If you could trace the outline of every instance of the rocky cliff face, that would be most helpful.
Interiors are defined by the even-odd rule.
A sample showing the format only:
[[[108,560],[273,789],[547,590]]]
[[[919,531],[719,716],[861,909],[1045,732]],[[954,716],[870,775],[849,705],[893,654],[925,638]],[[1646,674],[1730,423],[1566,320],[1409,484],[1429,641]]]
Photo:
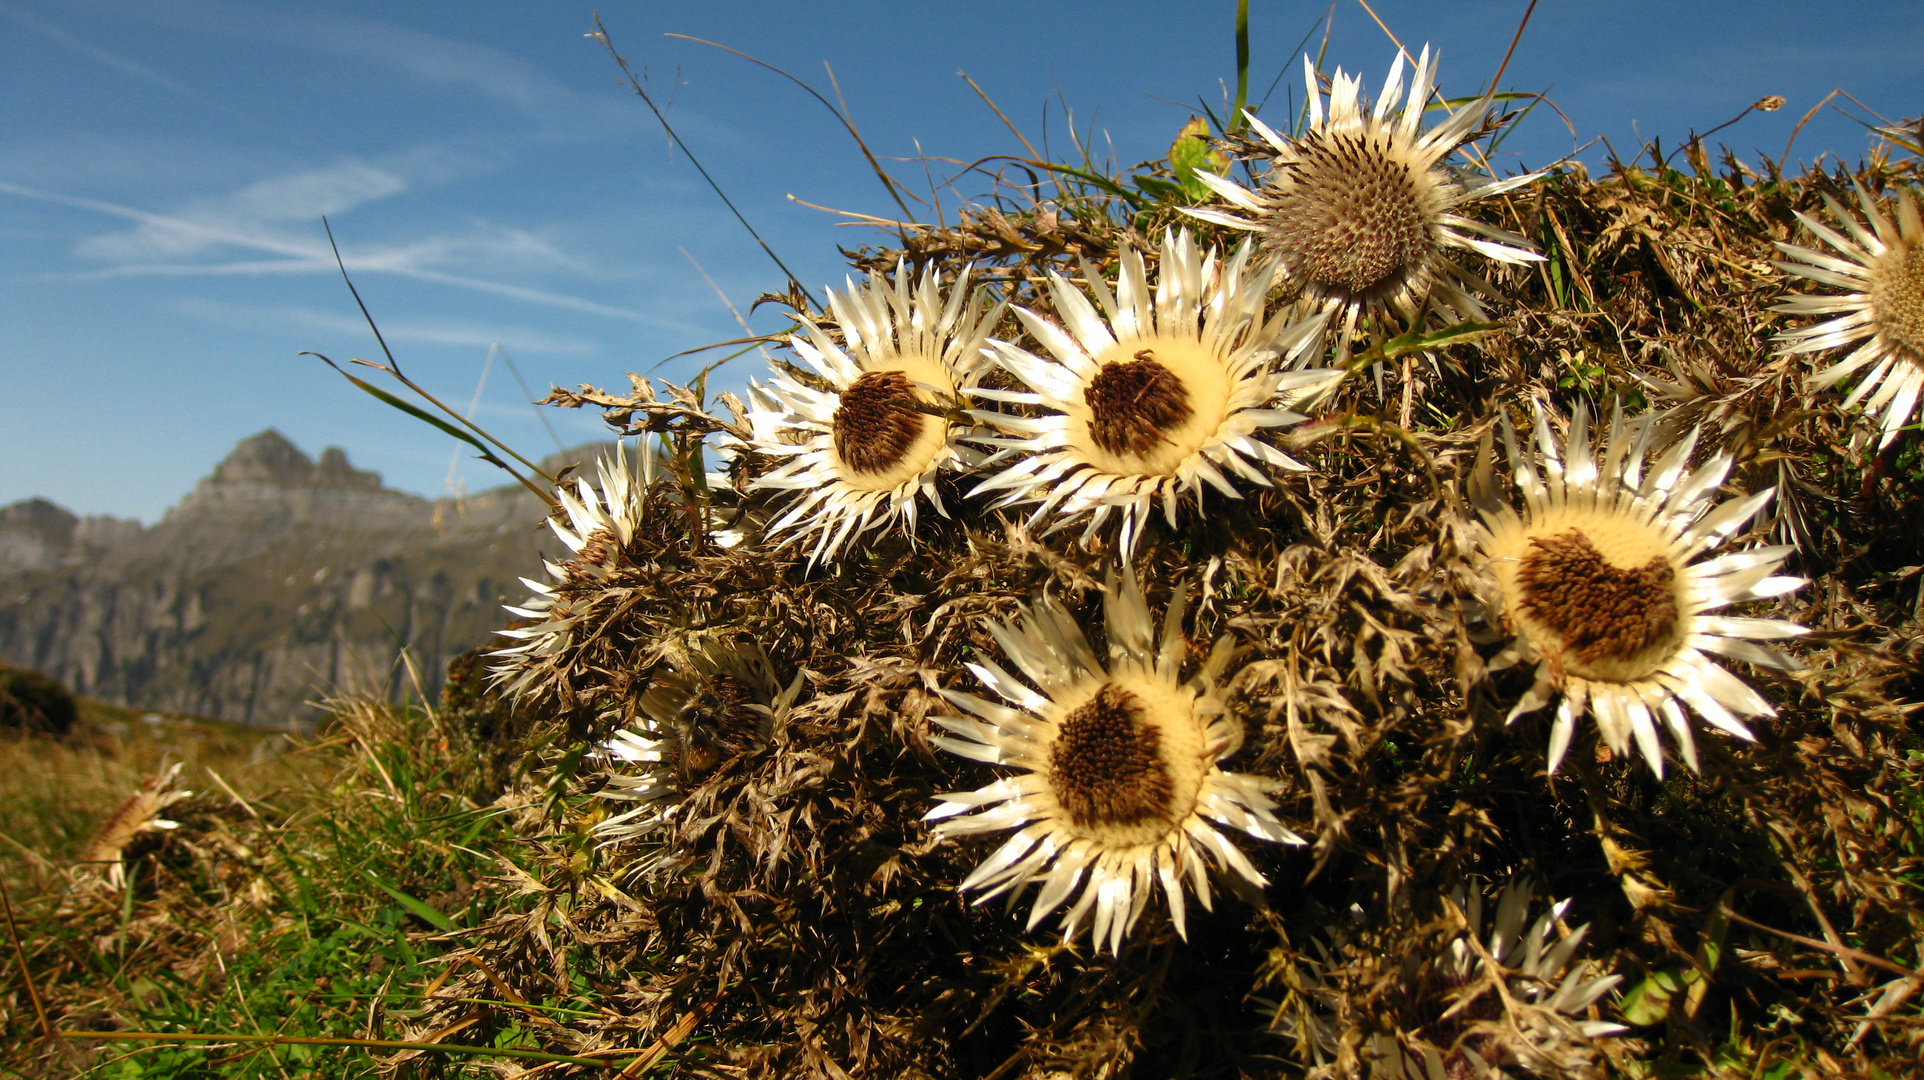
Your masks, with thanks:
[[[308,703],[341,689],[400,694],[412,686],[404,651],[428,693],[434,693],[450,658],[483,641],[508,618],[499,605],[526,597],[517,577],[538,575],[539,548],[556,546],[541,524],[541,503],[519,486],[496,488],[463,500],[430,500],[382,488],[379,474],[353,469],[339,448],[326,449],[317,463],[271,429],[244,441],[152,528],[108,518],[82,519],[41,498],[0,508],[0,659],[53,674],[80,693],[123,705],[193,713],[253,724],[301,723],[318,715]],[[591,447],[565,460],[592,459]]]
[[[137,521],[100,517],[79,518],[48,500],[35,498],[0,508],[0,574],[20,570],[43,569],[78,561],[139,534],[141,527]]]

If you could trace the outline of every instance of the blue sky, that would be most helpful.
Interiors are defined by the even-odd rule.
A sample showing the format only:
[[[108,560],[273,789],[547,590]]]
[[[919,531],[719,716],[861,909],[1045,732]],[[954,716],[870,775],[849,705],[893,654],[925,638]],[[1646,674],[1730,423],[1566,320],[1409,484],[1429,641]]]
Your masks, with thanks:
[[[407,371],[528,453],[554,445],[504,363],[476,388],[496,342],[539,396],[550,383],[615,385],[677,351],[740,335],[717,290],[741,309],[783,280],[624,85],[589,31],[594,7],[569,2],[440,4],[199,0],[0,0],[0,504],[40,494],[78,511],[156,519],[242,437],[275,426],[313,454],[333,443],[398,487],[427,494],[500,482],[443,436],[373,402],[299,350],[375,358],[375,347],[327,254],[319,216],[327,213],[358,286]],[[972,159],[1019,148],[956,72],[965,69],[1032,138],[1064,139],[1063,101],[1122,165],[1161,156],[1198,97],[1219,101],[1233,72],[1232,3],[784,2],[610,5],[601,16],[685,140],[776,251],[812,289],[843,278],[837,250],[879,238],[786,198],[883,216],[896,211],[832,116],[782,77],[671,32],[719,41],[787,69],[832,97],[826,60],[855,121],[878,155]],[[1924,26],[1913,0],[1811,4],[1542,1],[1502,81],[1511,89],[1548,92],[1577,130],[1540,110],[1507,144],[1506,167],[1539,166],[1600,135],[1619,148],[1715,127],[1767,93],[1790,101],[1718,135],[1745,156],[1780,155],[1797,117],[1838,87],[1892,119],[1924,113]],[[1443,91],[1469,94],[1493,75],[1525,3],[1381,1],[1374,9],[1406,45],[1439,47]],[[1272,109],[1299,83],[1298,41],[1332,11],[1331,59],[1379,84],[1395,49],[1360,4],[1251,2],[1255,87],[1287,68]],[[1826,110],[1799,134],[1792,160],[1864,150],[1863,127]],[[597,417],[545,410],[563,443],[597,436]],[[744,357],[716,378],[739,384],[759,361]],[[685,379],[699,362],[682,359],[657,373]],[[920,164],[898,163],[904,181],[920,180]]]

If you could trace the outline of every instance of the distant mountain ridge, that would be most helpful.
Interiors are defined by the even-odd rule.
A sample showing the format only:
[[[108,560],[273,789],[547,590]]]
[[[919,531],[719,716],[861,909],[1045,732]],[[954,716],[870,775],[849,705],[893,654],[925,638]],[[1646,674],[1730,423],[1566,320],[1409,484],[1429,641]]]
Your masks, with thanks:
[[[486,639],[508,619],[500,604],[525,598],[520,576],[538,576],[541,549],[554,549],[538,498],[517,484],[494,488],[463,499],[431,500],[383,487],[379,473],[355,469],[339,447],[328,447],[317,462],[271,428],[243,441],[157,524],[76,515],[43,498],[0,507],[0,660],[50,673],[82,694],[124,706],[184,712],[257,725],[301,724],[319,715],[309,703],[339,688],[398,693],[410,678],[399,658],[404,645],[428,693],[435,692],[449,659]],[[557,460],[591,463],[599,447],[588,445]]]

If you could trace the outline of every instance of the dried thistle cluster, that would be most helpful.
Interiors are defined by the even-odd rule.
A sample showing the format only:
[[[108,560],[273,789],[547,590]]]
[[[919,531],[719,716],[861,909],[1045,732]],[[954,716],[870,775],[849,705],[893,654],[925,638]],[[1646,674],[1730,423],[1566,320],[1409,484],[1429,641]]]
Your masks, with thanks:
[[[555,391],[554,403],[597,406],[642,448],[571,491],[555,531],[573,555],[551,565],[497,660],[497,679],[537,721],[533,747],[564,828],[533,909],[500,916],[472,949],[532,1000],[555,979],[589,979],[608,1011],[548,1032],[577,1052],[662,1041],[683,1075],[1051,1075],[1596,1076],[1789,1060],[1853,1069],[1918,1051],[1913,974],[1924,946],[1913,711],[1919,576],[1904,570],[1924,492],[1917,441],[1903,430],[1921,382],[1916,202],[1917,163],[1886,143],[1853,175],[1764,176],[1688,149],[1691,172],[1621,163],[1601,182],[1576,169],[1499,178],[1456,156],[1502,126],[1484,99],[1425,131],[1435,66],[1426,49],[1405,96],[1400,57],[1372,108],[1355,79],[1309,71],[1311,109],[1293,135],[1252,121],[1248,183],[1197,175],[1219,203],[1089,192],[994,205],[855,259],[865,272],[816,312],[791,293],[798,329],[743,399],[633,378],[629,393]],[[1785,273],[1849,291],[1787,298]],[[1836,367],[1816,373],[1801,358],[1864,341]],[[1869,365],[1850,398],[1825,388]],[[1568,898],[1533,916],[1533,887]],[[1832,195],[1855,189],[1869,227]],[[1801,226],[1845,256],[1801,246]]]

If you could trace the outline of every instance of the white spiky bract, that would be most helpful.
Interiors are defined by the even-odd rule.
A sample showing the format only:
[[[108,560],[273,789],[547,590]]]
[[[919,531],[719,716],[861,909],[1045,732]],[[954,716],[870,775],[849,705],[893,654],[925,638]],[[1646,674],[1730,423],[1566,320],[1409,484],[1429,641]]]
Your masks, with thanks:
[[[1878,420],[1880,450],[1890,444],[1915,410],[1924,382],[1924,222],[1916,198],[1909,190],[1898,193],[1895,222],[1861,184],[1856,193],[1865,216],[1862,220],[1827,193],[1823,200],[1844,233],[1800,211],[1796,215],[1803,225],[1842,256],[1838,257],[1799,245],[1779,242],[1777,246],[1788,258],[1773,264],[1787,274],[1844,290],[1843,294],[1790,294],[1775,310],[1796,315],[1836,316],[1825,321],[1778,334],[1779,352],[1790,354],[1822,352],[1856,345],[1843,360],[1815,374],[1812,386],[1826,388],[1866,368],[1870,369],[1845,399],[1847,408],[1861,403]]]
[[[1372,110],[1362,96],[1361,79],[1335,72],[1326,111],[1315,65],[1305,56],[1308,110],[1306,127],[1296,138],[1281,135],[1250,113],[1244,117],[1275,153],[1261,182],[1252,190],[1226,177],[1198,172],[1197,178],[1227,202],[1228,208],[1186,208],[1188,214],[1212,223],[1259,234],[1265,251],[1283,261],[1284,285],[1309,312],[1317,335],[1304,357],[1318,355],[1333,332],[1338,367],[1347,359],[1361,319],[1370,318],[1373,336],[1388,336],[1389,315],[1412,324],[1426,308],[1452,323],[1488,317],[1476,293],[1495,294],[1495,289],[1448,254],[1451,249],[1477,253],[1502,263],[1519,264],[1542,259],[1525,237],[1463,215],[1462,206],[1528,185],[1544,172],[1499,179],[1449,168],[1444,162],[1479,132],[1491,104],[1488,96],[1425,132],[1420,123],[1431,94],[1435,59],[1426,45],[1404,98],[1404,54],[1399,52]]]
[[[1375,1001],[1405,1005],[1396,1031],[1373,1031],[1362,1047],[1372,1077],[1382,1080],[1449,1080],[1462,1077],[1506,1080],[1505,1065],[1523,1064],[1534,1075],[1588,1075],[1574,1068],[1593,1056],[1589,1041],[1628,1030],[1622,1024],[1580,1018],[1622,980],[1577,955],[1589,927],[1568,928],[1562,921],[1571,901],[1556,901],[1532,921],[1534,884],[1525,877],[1508,882],[1498,895],[1496,916],[1485,934],[1483,890],[1453,889],[1448,899],[1465,926],[1437,952],[1382,955],[1375,940],[1363,945],[1355,936],[1370,928],[1361,908],[1353,906],[1348,924],[1329,928],[1311,943],[1322,958],[1301,961],[1296,993],[1286,1005],[1276,1005],[1271,1030],[1294,1037],[1314,1064],[1324,1067],[1338,1054],[1345,1032],[1339,1018],[1345,995],[1329,978],[1332,968],[1350,963],[1386,960],[1405,982],[1399,990],[1387,990],[1380,965],[1368,968]]]
[[[520,606],[504,606],[515,617],[532,621],[528,626],[495,631],[519,643],[490,654],[501,659],[490,669],[495,680],[512,696],[522,695],[539,679],[541,661],[558,656],[567,649],[579,618],[562,598],[561,585],[606,580],[615,567],[620,551],[627,548],[643,515],[647,491],[658,481],[657,459],[647,446],[636,444],[632,464],[627,449],[618,443],[612,454],[597,460],[598,489],[583,476],[572,487],[558,487],[554,493],[562,515],[550,515],[548,525],[572,555],[561,562],[543,561],[554,585],[524,577],[520,579],[534,594]]]
[[[752,449],[786,461],[752,483],[755,489],[801,493],[766,529],[770,536],[791,530],[803,538],[815,536],[809,564],[832,557],[867,531],[899,520],[910,535],[916,528],[918,498],[927,498],[944,517],[949,515],[934,485],[940,471],[970,468],[985,455],[958,439],[972,430],[938,414],[900,409],[892,416],[913,435],[905,447],[869,447],[865,453],[887,457],[885,469],[862,468],[850,462],[838,446],[838,422],[847,424],[843,397],[865,377],[900,371],[914,400],[939,412],[965,406],[986,365],[983,351],[1002,309],[985,312],[980,296],[970,294],[967,270],[945,291],[936,269],[927,266],[918,278],[899,263],[891,281],[874,272],[860,287],[850,280],[845,295],[829,290],[828,307],[845,340],[839,345],[815,321],[803,319],[804,333],[789,337],[790,349],[829,384],[827,389],[815,388],[778,369],[768,384],[750,383]],[[843,431],[844,437],[860,439],[861,431]]]
[[[975,791],[945,794],[926,816],[940,837],[1018,830],[959,885],[962,891],[979,891],[976,904],[1035,883],[1040,887],[1026,922],[1031,929],[1076,895],[1060,922],[1067,941],[1089,927],[1097,950],[1117,951],[1158,887],[1166,895],[1175,929],[1186,937],[1185,881],[1207,910],[1211,905],[1207,862],[1212,861],[1260,887],[1266,879],[1212,822],[1273,842],[1304,843],[1274,817],[1271,780],[1219,770],[1218,764],[1243,744],[1242,723],[1228,712],[1215,683],[1235,654],[1227,637],[1219,641],[1200,671],[1185,683],[1178,676],[1188,646],[1180,627],[1185,593],[1179,588],[1163,618],[1161,643],[1136,578],[1126,571],[1119,586],[1111,579],[1105,603],[1109,660],[1102,664],[1071,615],[1049,597],[1025,608],[1017,621],[989,625],[990,632],[1031,686],[990,661],[968,665],[980,680],[1014,708],[946,689],[942,695],[968,715],[930,718],[956,737],[935,737],[933,743],[960,756],[1020,770]],[[1104,692],[1129,694],[1138,705],[1131,722],[1159,763],[1158,813],[1131,820],[1079,820],[1063,802],[1065,778],[1086,798],[1090,781],[1126,786],[1131,778],[1078,776],[1059,750],[1065,730]],[[1093,793],[1123,801],[1146,798],[1141,791],[1113,787]]]
[[[1575,959],[1587,931],[1587,924],[1571,930],[1560,923],[1571,902],[1567,899],[1552,902],[1534,922],[1529,921],[1536,886],[1529,879],[1523,877],[1507,883],[1498,896],[1497,914],[1486,939],[1482,939],[1483,896],[1480,890],[1470,893],[1466,912],[1467,932],[1451,942],[1442,967],[1455,978],[1467,982],[1493,965],[1514,974],[1511,992],[1518,1000],[1568,1016],[1580,1014],[1621,981],[1621,976],[1606,974],[1591,979],[1592,961]],[[1628,1030],[1621,1024],[1588,1020],[1579,1026],[1584,1037],[1592,1038]],[[1460,908],[1464,904],[1461,890],[1453,899]],[[1481,939],[1481,950],[1470,944]]]
[[[1474,479],[1484,526],[1478,538],[1482,565],[1498,586],[1512,643],[1490,666],[1537,660],[1536,681],[1510,712],[1508,720],[1542,708],[1561,693],[1549,745],[1549,770],[1554,773],[1570,744],[1577,720],[1586,712],[1593,716],[1607,745],[1621,755],[1633,744],[1659,778],[1664,762],[1657,724],[1667,728],[1684,763],[1695,772],[1699,763],[1684,703],[1711,725],[1747,741],[1754,738],[1741,718],[1775,715],[1758,692],[1706,656],[1712,653],[1760,665],[1794,670],[1796,661],[1753,642],[1799,636],[1807,630],[1789,621],[1714,615],[1731,604],[1783,596],[1808,581],[1775,573],[1794,547],[1761,545],[1699,561],[1732,539],[1768,504],[1775,488],[1719,503],[1717,495],[1732,463],[1721,451],[1693,471],[1688,465],[1699,431],[1688,433],[1645,470],[1655,425],[1645,422],[1628,431],[1620,410],[1613,411],[1600,462],[1591,447],[1588,411],[1578,410],[1570,423],[1567,449],[1559,446],[1539,405],[1535,413],[1535,449],[1519,446],[1505,415],[1500,426],[1512,473],[1524,499],[1522,513],[1494,496],[1487,442]],[[1633,649],[1611,649],[1575,636],[1571,619],[1633,618],[1651,611],[1626,582],[1641,570],[1648,572],[1655,604],[1673,616]],[[1566,583],[1550,579],[1546,553],[1554,548],[1585,551],[1596,574],[1580,610],[1552,614],[1539,605]],[[1534,579],[1544,589],[1525,588]]]
[[[1622,981],[1615,973],[1592,976],[1592,961],[1575,959],[1589,926],[1568,929],[1560,922],[1571,901],[1555,901],[1533,923],[1530,919],[1534,887],[1527,878],[1509,882],[1498,896],[1497,913],[1484,939],[1482,891],[1471,891],[1467,903],[1460,888],[1451,898],[1468,922],[1466,932],[1451,941],[1429,977],[1434,981],[1475,989],[1480,982],[1501,980],[1508,994],[1500,1018],[1492,1024],[1486,1053],[1469,1044],[1440,1049],[1432,1045],[1411,1046],[1386,1033],[1377,1033],[1371,1044],[1379,1074],[1399,1080],[1429,1080],[1436,1076],[1467,1076],[1500,1080],[1507,1075],[1500,1066],[1514,1062],[1562,1076],[1571,1036],[1587,1041],[1628,1030],[1624,1025],[1600,1020],[1573,1020]]]
[[[774,726],[784,718],[804,687],[801,672],[783,688],[766,653],[757,644],[725,638],[699,642],[660,667],[641,699],[637,717],[602,743],[598,752],[605,769],[604,782],[595,795],[628,808],[594,824],[591,831],[603,847],[650,836],[672,821],[691,782],[699,779],[683,756],[691,745],[741,735],[724,729],[730,725],[753,724],[752,744],[765,745]],[[714,688],[725,680],[741,700],[717,700]],[[737,710],[742,716],[717,715],[714,710]],[[635,869],[645,871],[661,861],[639,863]]]
[[[647,835],[659,829],[672,816],[672,801],[681,794],[672,759],[676,748],[676,735],[669,726],[673,716],[650,716],[642,723],[618,731],[599,747],[607,763],[606,782],[596,795],[631,807],[593,825],[592,832],[604,846]]]
[[[971,492],[1000,494],[995,506],[1037,502],[1030,525],[1052,520],[1045,535],[1086,517],[1082,541],[1089,542],[1112,516],[1119,518],[1118,548],[1126,564],[1158,502],[1173,529],[1181,496],[1192,495],[1199,513],[1206,487],[1240,499],[1230,474],[1262,487],[1272,483],[1256,465],[1299,471],[1307,467],[1259,438],[1258,432],[1298,423],[1306,418],[1288,408],[1332,387],[1342,374],[1328,369],[1282,373],[1275,362],[1280,353],[1302,347],[1307,331],[1283,317],[1263,319],[1274,271],[1271,265],[1252,266],[1253,248],[1243,244],[1226,262],[1200,250],[1187,230],[1166,233],[1152,291],[1140,252],[1123,246],[1115,291],[1090,267],[1083,268],[1093,299],[1053,271],[1048,281],[1059,323],[1019,307],[1016,316],[1054,359],[1041,357],[1004,342],[993,342],[996,361],[1030,391],[979,391],[978,396],[1047,409],[1035,417],[978,411],[977,417],[1012,434],[981,440],[1001,449],[991,463],[1014,457],[1015,461]],[[1185,420],[1159,432],[1155,446],[1142,453],[1112,453],[1091,436],[1091,425],[1112,418],[1096,415],[1090,389],[1106,367],[1151,354],[1181,385],[1189,412]]]

